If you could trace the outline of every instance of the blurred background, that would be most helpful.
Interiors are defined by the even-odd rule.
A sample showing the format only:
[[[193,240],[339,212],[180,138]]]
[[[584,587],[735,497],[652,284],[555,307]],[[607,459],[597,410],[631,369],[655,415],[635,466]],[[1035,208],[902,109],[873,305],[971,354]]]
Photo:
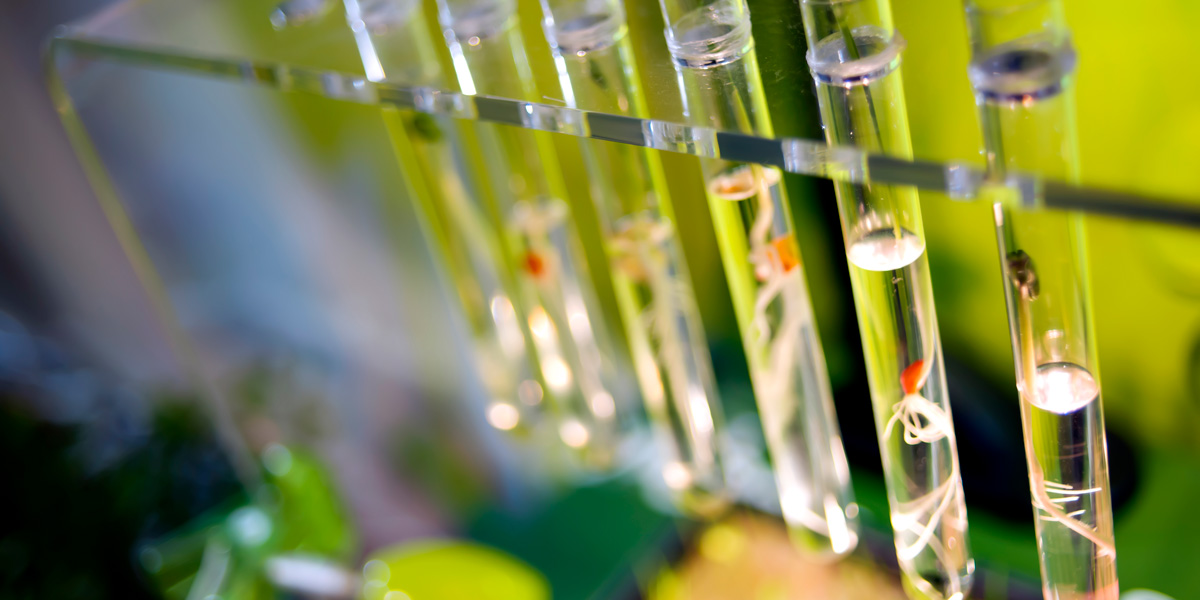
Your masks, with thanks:
[[[638,462],[615,474],[565,477],[543,464],[554,462],[500,436],[484,422],[481,384],[471,370],[464,326],[421,235],[376,108],[158,70],[74,59],[57,61],[81,124],[101,161],[79,160],[45,84],[43,48],[57,25],[90,17],[91,30],[156,46],[362,72],[353,40],[336,26],[277,32],[269,24],[272,1],[9,0],[0,4],[0,432],[7,506],[0,522],[0,598],[192,597],[213,556],[226,556],[241,597],[289,597],[262,580],[273,555],[295,552],[331,569],[331,582],[388,546],[420,548],[430,539],[470,540],[503,554],[474,553],[459,547],[422,572],[432,579],[487,565],[549,587],[555,598],[898,598],[879,459],[832,188],[827,181],[787,176],[867,538],[855,559],[837,566],[813,565],[794,555],[780,526],[748,381],[706,208],[676,204],[677,216],[724,398],[730,435],[742,440],[746,509],[717,524],[693,523],[674,514]],[[1153,589],[1179,599],[1200,596],[1200,517],[1192,507],[1200,484],[1200,235],[1193,230],[1092,217],[1087,220],[1122,587]],[[980,579],[979,598],[1036,598],[1038,570],[1009,340],[989,207],[922,192],[925,227]],[[1139,5],[1065,0],[1080,59],[1077,83],[1083,184],[1182,198],[1200,197],[1195,142],[1200,137],[1199,80],[1179,73],[1195,50],[1200,7],[1184,0],[1156,0]],[[894,0],[895,23],[909,41],[904,69],[916,158],[982,163],[975,107],[966,76],[968,48],[961,4],[955,0]],[[749,0],[761,68],[777,135],[821,137],[797,5],[790,1]],[[679,101],[655,2],[626,4],[643,84],[653,116],[679,121]],[[544,102],[561,97],[534,2],[522,2],[522,25]],[[703,198],[697,160],[663,153],[673,198]],[[583,173],[577,140],[557,139],[568,175]],[[568,177],[576,203],[588,193],[582,176]],[[611,291],[597,278],[603,302],[612,311]],[[94,186],[105,169],[113,187]]]

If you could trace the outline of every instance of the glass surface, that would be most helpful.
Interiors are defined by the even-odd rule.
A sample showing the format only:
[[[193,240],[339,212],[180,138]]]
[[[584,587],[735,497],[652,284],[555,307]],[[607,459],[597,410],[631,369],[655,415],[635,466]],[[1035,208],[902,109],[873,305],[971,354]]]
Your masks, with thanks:
[[[967,532],[967,517],[955,428],[953,422],[920,205],[916,188],[868,182],[837,182],[835,186],[889,500],[897,558],[911,598],[960,600],[969,592],[974,570]],[[892,28],[889,2],[868,0],[835,1],[803,0],[803,19],[810,46],[807,57],[813,72],[825,133],[829,142],[905,156],[911,155],[911,138],[900,62],[905,39]]]
[[[608,142],[584,142],[579,146],[589,175],[591,198],[600,219],[615,293],[646,410],[653,423],[666,459],[663,471],[664,483],[676,492],[678,504],[693,515],[713,515],[727,508],[725,476],[717,441],[724,427],[712,367],[691,281],[669,204],[660,162],[649,150]],[[543,0],[543,25],[557,64],[560,86],[570,107],[600,109],[623,115],[645,114],[645,101],[638,87],[623,7],[616,1]]]
[[[370,145],[359,146],[333,134],[344,123],[334,115],[347,112],[368,113],[354,129],[382,136],[377,106],[400,109],[399,97],[445,123],[472,124],[463,117],[516,127],[533,127],[570,134],[555,136],[559,148],[577,145],[575,137],[639,139],[643,145],[667,148],[671,152],[651,150],[647,153],[672,164],[665,170],[670,188],[701,180],[698,163],[683,154],[714,156],[721,151],[740,160],[760,160],[791,172],[803,172],[862,182],[867,175],[880,182],[906,183],[925,189],[942,189],[959,198],[980,182],[981,171],[936,163],[915,163],[890,157],[865,157],[854,149],[828,148],[805,139],[769,139],[678,125],[683,121],[682,112],[670,113],[670,90],[676,88],[673,63],[653,64],[652,58],[641,54],[642,45],[635,46],[643,86],[652,103],[648,114],[661,118],[657,121],[614,117],[607,111],[600,113],[564,110],[550,91],[536,103],[465,97],[454,93],[364,82],[366,78],[348,75],[364,70],[357,50],[321,52],[314,48],[333,48],[333,44],[322,45],[323,28],[314,37],[315,47],[301,50],[298,40],[304,39],[285,29],[278,32],[269,27],[256,29],[256,35],[279,36],[279,45],[260,52],[273,52],[279,62],[248,61],[238,55],[213,52],[213,56],[228,56],[221,60],[199,59],[181,52],[142,51],[115,38],[103,44],[64,38],[58,42],[55,56],[62,73],[72,80],[71,97],[81,101],[88,123],[97,151],[107,159],[102,168],[111,171],[123,199],[138,199],[144,213],[130,208],[130,217],[143,216],[134,226],[153,255],[154,265],[171,289],[170,295],[160,299],[166,311],[177,314],[182,335],[207,354],[231,362],[245,358],[225,352],[222,339],[240,341],[240,336],[257,337],[265,332],[273,351],[301,357],[304,363],[318,363],[316,380],[323,386],[329,371],[338,376],[351,371],[354,383],[363,386],[364,393],[384,394],[408,383],[390,384],[398,365],[415,359],[417,366],[405,367],[399,377],[406,380],[413,373],[451,369],[456,375],[442,393],[456,397],[465,387],[479,393],[487,383],[463,375],[469,371],[469,345],[460,341],[454,349],[422,347],[404,350],[398,357],[394,348],[371,347],[402,330],[412,337],[445,340],[453,318],[445,314],[449,294],[418,306],[408,294],[431,295],[428,290],[402,285],[387,276],[371,284],[372,278],[354,276],[356,268],[384,274],[391,270],[390,261],[401,263],[400,269],[433,277],[439,265],[412,266],[407,260],[423,261],[416,215],[402,214],[368,223],[342,221],[363,207],[357,194],[402,187],[394,178],[368,183],[363,173],[388,172],[388,141],[382,137]],[[294,245],[320,266],[313,277],[321,291],[311,303],[332,302],[317,319],[296,319],[294,314],[264,310],[263,300],[279,282],[262,280],[249,275],[261,261],[275,260],[272,255],[240,252],[230,239],[241,240],[256,234],[244,232],[243,228],[262,227],[276,219],[278,228],[292,232],[279,238],[259,235],[262,240]],[[1166,283],[1185,292],[1190,295],[1162,311],[1162,301],[1132,322],[1150,322],[1152,327],[1182,310],[1178,306],[1196,298],[1193,254],[1173,254],[1164,259],[1157,245],[1148,244],[1121,247],[1122,262],[1092,261],[1098,268],[1098,298],[1120,298],[1120,290],[1140,294],[1154,285]],[[255,139],[257,134],[247,124],[280,124],[280,129],[299,131],[304,143],[283,146],[288,151],[316,152],[329,161],[342,152],[350,152],[336,168],[338,182],[351,188],[347,193],[334,193],[318,202],[307,196],[310,189],[319,186],[306,177],[316,174],[329,174],[328,167],[278,175],[281,188],[258,187],[245,194],[230,194],[237,186],[219,181],[230,173],[257,175],[270,172],[262,158],[281,152],[280,148],[241,143],[244,138]],[[675,216],[697,294],[706,330],[719,329],[723,323],[733,323],[732,312],[724,313],[705,304],[705,297],[726,286],[719,268],[704,268],[717,262],[712,254],[707,262],[695,241],[698,222],[709,220],[702,186],[698,185],[690,203],[680,205]],[[203,230],[215,254],[190,265],[172,267],[171,249],[153,246],[171,242],[170,237],[154,237],[154,229],[163,225],[178,225],[176,211],[186,207],[189,227],[205,221],[204,208],[266,213],[233,220],[241,227],[229,229],[210,227]],[[259,97],[263,102],[262,109],[241,119],[219,120],[212,99],[191,91],[177,91],[166,97],[131,102],[156,88],[129,75],[138,73],[144,78],[160,78],[187,81]],[[1169,385],[1178,366],[1162,356],[1172,351],[1150,352],[1119,333],[1108,337],[1138,353],[1129,360],[1105,360],[1106,409],[1113,409],[1114,372],[1138,370],[1139,382]],[[1052,204],[1101,211],[1147,213],[1156,207],[1151,204],[1133,204],[1143,199],[1060,184],[1049,184],[1046,200]],[[770,487],[770,473],[759,465],[749,469],[742,453],[729,469],[738,501],[768,510],[775,490],[756,495],[752,490],[764,483]],[[397,435],[378,419],[393,416],[389,407],[361,409],[352,401],[339,408],[349,416],[343,419],[355,434],[365,427],[375,439],[401,439],[426,432],[407,430]],[[147,28],[164,27],[148,40],[146,48],[184,43],[190,38],[186,28],[212,25],[204,20],[190,22],[167,15],[159,24],[147,16],[141,24]],[[1140,394],[1125,401],[1138,407],[1134,421],[1141,427],[1157,418],[1175,425],[1170,431],[1180,431],[1192,422],[1169,411],[1166,395],[1156,392],[1155,402],[1146,402]],[[238,268],[226,278],[247,285],[244,293],[220,299],[233,306],[211,307],[196,299],[200,293],[220,286],[204,286],[203,277],[220,277],[219,266],[232,264]],[[1132,517],[1117,525],[1122,543],[1136,548],[1140,532],[1144,548],[1149,524],[1156,524],[1162,504],[1138,504]],[[482,450],[473,456],[500,464],[503,469],[513,469],[514,460],[508,452],[497,452],[497,437],[482,417],[470,421],[481,439]],[[866,490],[856,490],[866,516],[887,514],[878,483],[856,471],[856,481],[865,481]],[[249,15],[271,14],[272,6],[254,1],[244,11],[228,7],[221,26],[234,26]],[[935,259],[940,247],[944,256],[953,251],[939,245],[927,210],[929,269],[936,274],[951,270]],[[313,353],[308,343],[336,331],[338,349],[350,357],[332,357]],[[348,254],[338,248],[340,240],[323,239],[320,233],[329,229],[342,229],[341,237],[358,240],[362,253]],[[393,309],[399,294],[403,317],[386,317],[384,326],[363,324],[363,314]],[[1156,158],[1152,172],[1166,180],[1173,155],[1158,147],[1148,154]],[[204,177],[189,176],[178,170],[163,170],[166,154],[176,154]],[[137,142],[133,156],[124,164],[110,162],[109,158],[122,154],[120,146],[114,146],[113,137]],[[133,176],[120,177],[121,169],[146,173],[166,172],[166,176],[155,176],[153,189],[144,188]],[[926,203],[947,212],[988,208],[940,201],[936,194],[922,195],[936,198]],[[956,328],[956,335],[976,335],[987,327],[975,323],[959,328],[946,327],[947,319],[941,318],[944,339]],[[830,330],[821,314],[824,291],[813,285],[813,300],[824,339]],[[370,494],[369,472],[349,472],[349,485]],[[744,360],[739,356],[732,360],[714,361],[719,385],[728,388],[728,364]],[[805,249],[806,267],[818,272],[830,257]],[[207,138],[192,138],[195,129],[224,130],[226,139],[218,145]],[[117,16],[104,16],[113,23],[125,18],[119,13],[150,10],[154,2],[117,8]],[[793,77],[766,67],[773,57],[761,54],[767,87],[780,77]],[[409,133],[429,133],[412,109],[393,112],[413,119]],[[302,65],[343,61],[345,70],[325,72]],[[1034,181],[1017,179],[1014,191],[1031,194],[1039,189]],[[1173,322],[1159,327],[1180,338],[1194,332]],[[943,318],[953,300],[937,287],[937,304]],[[731,437],[744,431],[742,418],[729,410]],[[677,176],[679,162],[696,163],[695,173],[685,178]],[[1166,478],[1187,479],[1168,468],[1154,472],[1155,482]],[[1159,486],[1148,491],[1177,501],[1176,489]],[[367,543],[387,542],[392,532],[366,532],[373,536]],[[1158,213],[1164,219],[1196,218],[1189,212]],[[384,222],[411,224],[393,231],[376,231]],[[320,16],[309,16],[297,22],[321,28]],[[829,353],[831,372],[837,386],[836,350]],[[1145,228],[1147,240],[1152,232],[1156,244],[1165,227]],[[172,102],[180,103],[172,114],[154,112]],[[355,259],[370,258],[364,265],[350,269],[332,268],[355,263]],[[94,111],[96,105],[125,110],[116,114]],[[980,288],[999,299],[998,287],[979,284]],[[794,178],[785,175],[788,190],[795,199]],[[628,35],[649,39],[645,26]],[[878,531],[880,521],[865,521],[868,531]],[[960,317],[960,321],[980,320],[976,311]],[[216,2],[190,7],[193,11],[220,5]],[[973,286],[980,280],[964,277],[962,286]],[[226,161],[213,162],[213,154],[227,153]],[[1181,195],[1190,194],[1192,189],[1180,186],[1174,190]],[[802,224],[799,245],[809,243]],[[1047,383],[1061,378],[1056,373],[1047,372]],[[192,125],[190,130],[167,128],[164,122],[173,126]],[[975,548],[982,558],[987,547],[983,542]],[[308,249],[308,239],[321,242],[318,248]],[[795,129],[776,128],[777,133],[795,134]],[[964,462],[963,472],[981,472]],[[796,585],[806,590],[814,585],[807,580]],[[393,249],[388,247],[397,237],[404,243]],[[1113,221],[1096,219],[1104,227],[1113,227]],[[309,220],[296,223],[283,221],[308,216]],[[990,231],[982,241],[991,249]],[[1099,322],[1113,323],[1098,311]],[[721,389],[723,396],[737,397],[727,389]],[[1110,311],[1120,304],[1114,299],[1109,302]],[[461,322],[456,327],[464,330],[472,324]],[[1181,133],[1194,133],[1196,129],[1180,128]],[[832,595],[810,592],[813,597],[828,597]],[[952,350],[950,341],[946,341],[947,358]],[[292,90],[300,93],[280,94],[277,90]],[[1007,355],[991,363],[1009,362]],[[376,377],[385,379],[388,385],[378,385]],[[239,261],[245,253],[253,263]],[[376,307],[364,313],[364,303]],[[661,468],[651,474],[661,480]],[[973,522],[973,539],[980,539]],[[263,198],[268,206],[254,207]],[[866,547],[871,541],[865,536],[861,545]],[[1114,476],[1119,470],[1119,463],[1114,462]],[[588,143],[615,145],[612,141]],[[635,17],[645,24],[645,14]],[[808,225],[809,233],[820,225]],[[122,221],[113,219],[120,231]],[[671,77],[662,80],[664,69]],[[773,105],[776,119],[781,112]],[[972,518],[979,512],[972,505]],[[831,227],[836,231],[836,214]],[[641,7],[629,11],[644,13]],[[358,180],[360,188],[349,185]],[[625,146],[640,153],[643,149]],[[1115,155],[1121,148],[1110,148]],[[137,251],[130,255],[137,262]],[[548,553],[561,549],[553,546]],[[371,161],[386,157],[381,163]]]
[[[723,160],[700,160],[710,212],[769,453],[772,460],[780,504],[797,547],[814,555],[843,556],[854,550],[859,538],[858,514],[833,405],[823,349],[819,343],[809,291],[807,269],[797,241],[788,197],[779,170]],[[661,1],[667,34],[687,119],[691,122],[754,135],[772,132],[747,10],[742,0],[693,3]]]
[[[633,399],[617,390],[617,382],[628,378],[619,365],[627,364],[627,357],[611,343],[613,323],[603,315],[588,273],[604,266],[590,263],[579,241],[585,234],[577,208],[569,204],[558,157],[546,132],[481,124],[477,129],[483,160],[477,174],[494,196],[488,201],[496,212],[506,256],[518,283],[517,304],[545,384],[545,392],[555,416],[563,444],[581,453],[586,462],[598,467],[611,463],[618,439],[616,406],[628,406]],[[506,0],[443,0],[438,3],[438,19],[460,88],[486,94],[517,96],[529,95],[534,86],[514,5]]]
[[[1019,214],[998,203],[993,208],[1021,410],[1045,599],[1116,599],[1119,595],[1108,457],[1096,346],[1086,233],[1082,216],[1069,213]],[[982,123],[986,157],[994,170],[1025,169],[1069,179],[1077,179],[1080,166],[1074,76],[1077,58],[1057,0],[1012,2],[990,1],[968,3],[967,12],[972,34],[973,58],[969,70]]]
[[[649,17],[639,4],[630,9],[630,36],[640,61],[644,92],[651,101],[650,119],[568,108],[565,100],[542,89],[506,90],[507,96],[471,96],[476,90],[460,84],[458,90],[374,82],[357,51],[354,36],[341,20],[327,17],[345,10],[337,0],[246,1],[128,0],[61,30],[50,49],[54,58],[85,57],[204,75],[363,104],[384,104],[460,119],[480,120],[733,161],[766,164],[788,172],[846,181],[877,181],[943,192],[955,199],[976,199],[998,185],[1017,195],[1015,206],[1074,210],[1200,227],[1200,200],[1160,199],[1115,191],[1092,190],[1013,172],[989,182],[975,155],[947,163],[869,154],[856,148],[831,148],[817,139],[773,138],[686,125],[660,16]],[[524,25],[529,63],[550,62],[550,53],[537,24]],[[773,73],[778,78],[809,78],[807,70]],[[693,4],[711,12],[716,4],[678,2],[681,11]],[[486,27],[487,16],[469,15],[472,26]],[[435,14],[424,14],[432,31],[437,31]],[[444,54],[438,58],[448,64],[453,58]]]

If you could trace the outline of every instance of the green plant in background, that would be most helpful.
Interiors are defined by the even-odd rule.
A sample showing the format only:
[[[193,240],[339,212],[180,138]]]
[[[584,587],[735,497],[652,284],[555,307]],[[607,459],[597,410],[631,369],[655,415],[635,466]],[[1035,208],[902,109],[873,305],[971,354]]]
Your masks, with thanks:
[[[382,550],[370,556],[364,566],[360,598],[364,600],[394,600],[398,598],[408,600],[547,600],[551,598],[550,588],[543,576],[527,564],[501,551],[478,544],[446,540],[430,540],[409,543]]]
[[[295,555],[308,563],[308,568],[339,573],[358,551],[357,534],[337,496],[336,487],[325,468],[305,452],[274,444],[267,447],[262,454],[264,483],[257,495],[257,501],[230,509],[219,509],[160,540],[142,546],[138,553],[139,562],[167,598],[219,597],[229,600],[250,600],[275,597],[280,585],[287,587],[291,582],[272,574],[272,562]]]
[[[257,471],[253,483],[246,486],[248,501],[236,496],[156,540],[142,544],[136,555],[142,568],[168,598],[203,598],[214,596],[230,600],[250,600],[276,597],[277,590],[307,585],[303,576],[296,578],[294,572],[317,569],[340,575],[359,550],[357,531],[341,501],[338,486],[326,468],[306,446],[316,446],[328,437],[328,408],[323,396],[309,385],[316,374],[301,363],[265,361],[243,370],[229,385],[227,397],[235,399],[230,411],[245,447],[252,453]]]
[[[352,560],[358,550],[358,537],[354,523],[349,520],[346,508],[339,497],[338,488],[325,466],[314,456],[304,449],[275,444],[267,447],[261,456],[266,473],[264,479],[273,509],[269,511],[277,520],[279,531],[279,550],[287,552],[297,552],[320,556],[341,562]]]

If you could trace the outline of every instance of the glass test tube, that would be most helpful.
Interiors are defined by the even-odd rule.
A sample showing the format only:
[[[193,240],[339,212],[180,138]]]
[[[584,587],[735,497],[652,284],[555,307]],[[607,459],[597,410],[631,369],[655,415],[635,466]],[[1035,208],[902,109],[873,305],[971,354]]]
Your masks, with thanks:
[[[633,355],[635,372],[652,422],[666,449],[663,478],[684,510],[702,516],[712,516],[728,505],[718,443],[721,420],[720,405],[702,325],[666,195],[660,193],[661,169],[644,148],[609,142],[588,141],[581,143],[591,176],[592,195],[600,210],[616,294]],[[623,8],[619,0],[542,0],[545,30],[553,52],[568,106],[611,114],[644,115]]]
[[[501,430],[527,430],[540,421],[542,411],[539,374],[531,365],[524,333],[513,302],[511,272],[500,259],[498,239],[453,150],[454,126],[448,119],[384,106],[382,115],[401,164],[416,190],[413,196],[424,233],[430,240],[460,302],[470,331],[474,362],[490,397],[485,414],[490,425]],[[444,83],[418,0],[345,0],[346,18],[355,37],[369,79],[442,88]]]
[[[997,202],[993,207],[1011,331],[1045,598],[1049,600],[1115,600],[1119,595],[1105,435],[1090,306],[1085,234],[1081,215],[1070,213],[1018,213]],[[974,54],[969,70],[981,115],[989,167],[994,175],[1017,169],[1068,181],[1079,179],[1072,77],[1076,59],[1059,2],[1048,0],[976,0],[965,3]]]
[[[921,598],[962,598],[969,592],[974,566],[968,547],[966,512],[927,259],[916,188],[841,181],[835,184],[878,434],[899,564],[909,596]],[[900,157],[911,157],[911,145],[899,64],[904,41],[893,28],[888,0],[801,0],[808,47],[808,60],[816,85],[827,142]]]
[[[859,527],[847,464],[832,401],[831,390],[788,205],[778,169],[710,159],[702,161],[711,212],[773,467],[784,518],[798,547],[814,554],[845,555],[857,545]],[[772,134],[750,29],[750,16],[743,0],[660,0],[667,28],[668,47],[674,59],[689,122],[722,130],[768,136]]]
[[[602,315],[595,307],[595,294],[590,284],[563,191],[564,185],[549,134],[510,127],[495,126],[479,128],[498,201],[498,214],[503,223],[505,247],[518,275],[522,305],[546,386],[545,393],[554,397],[559,413],[559,436],[568,447],[579,450],[587,461],[600,466],[610,463],[617,441],[617,409],[619,398],[614,398],[604,364],[615,365]],[[515,0],[438,0],[439,17],[462,92],[518,99],[536,98],[534,83],[518,27]]]

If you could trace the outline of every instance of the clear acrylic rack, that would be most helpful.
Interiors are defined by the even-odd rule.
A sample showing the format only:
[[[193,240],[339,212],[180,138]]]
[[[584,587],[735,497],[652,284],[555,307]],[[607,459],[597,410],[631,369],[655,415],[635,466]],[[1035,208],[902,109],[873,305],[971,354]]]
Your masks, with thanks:
[[[259,2],[185,2],[181,0],[129,0],[80,23],[62,27],[50,42],[47,57],[52,85],[79,61],[98,61],[223,80],[364,105],[387,106],[458,119],[481,121],[590,139],[621,143],[695,156],[774,166],[791,173],[850,182],[875,181],[940,192],[956,200],[970,200],[999,193],[1022,210],[1066,210],[1200,228],[1200,199],[1159,198],[1126,191],[1078,186],[1028,174],[1010,173],[997,180],[973,163],[902,159],[865,153],[854,148],[830,147],[822,140],[791,137],[767,138],[683,124],[681,110],[666,110],[646,119],[573,109],[545,98],[502,98],[368,80],[354,51],[348,28],[299,29],[272,38],[272,5]],[[670,87],[674,82],[660,82],[672,69],[655,55],[642,70],[652,96],[656,87]],[[233,36],[222,30],[232,21],[243,21],[244,30]],[[327,2],[324,11],[340,11],[339,2]],[[295,1],[274,8],[277,23],[282,10]],[[60,94],[59,102],[70,106],[69,94]],[[271,42],[251,44],[254,38]]]

